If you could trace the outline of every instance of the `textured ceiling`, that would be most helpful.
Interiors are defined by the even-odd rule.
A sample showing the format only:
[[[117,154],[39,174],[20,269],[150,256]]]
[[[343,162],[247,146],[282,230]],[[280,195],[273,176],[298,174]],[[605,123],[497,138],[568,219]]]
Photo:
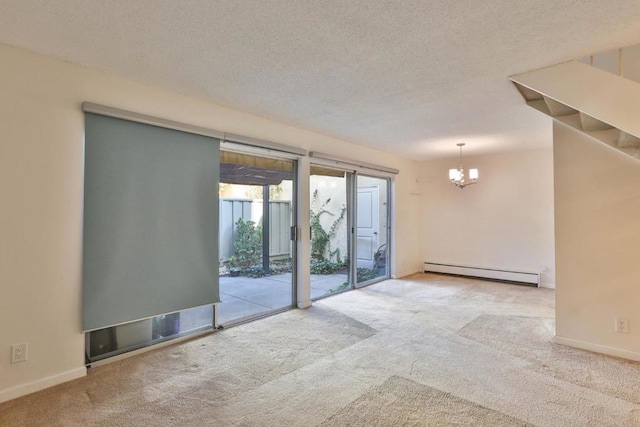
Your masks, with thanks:
[[[640,1],[636,0],[420,0],[178,0],[0,0],[0,42],[148,83],[342,139],[419,159],[458,155],[455,142],[466,142],[465,155],[550,146],[551,132],[549,119],[525,106],[507,76],[606,50],[640,42]]]

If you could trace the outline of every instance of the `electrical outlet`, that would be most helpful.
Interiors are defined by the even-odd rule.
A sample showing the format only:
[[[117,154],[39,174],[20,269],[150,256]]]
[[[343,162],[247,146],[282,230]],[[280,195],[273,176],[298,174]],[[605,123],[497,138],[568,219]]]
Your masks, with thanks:
[[[27,361],[27,353],[28,347],[27,343],[18,343],[20,344],[15,344],[11,346],[11,363],[17,363]]]
[[[628,319],[620,318],[616,318],[615,321],[615,332],[622,333],[627,333],[629,332],[628,327]]]

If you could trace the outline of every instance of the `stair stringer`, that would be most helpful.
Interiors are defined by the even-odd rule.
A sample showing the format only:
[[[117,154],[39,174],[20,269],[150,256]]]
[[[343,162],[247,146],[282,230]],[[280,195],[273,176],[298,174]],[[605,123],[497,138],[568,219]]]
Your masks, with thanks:
[[[596,140],[626,154],[636,157],[640,143],[640,84],[578,62],[569,62],[509,77],[516,86],[528,105],[564,124],[578,130]],[[586,130],[582,127],[585,122],[585,114],[592,122],[603,122],[600,130]],[[551,110],[548,105],[560,104]],[[562,115],[556,115],[552,112],[561,112]],[[567,107],[559,109],[559,106]]]

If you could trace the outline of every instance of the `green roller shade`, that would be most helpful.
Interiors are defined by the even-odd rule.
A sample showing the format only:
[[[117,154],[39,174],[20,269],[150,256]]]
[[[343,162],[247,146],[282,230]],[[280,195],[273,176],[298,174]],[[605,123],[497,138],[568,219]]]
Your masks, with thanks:
[[[218,212],[219,140],[213,138],[90,113],[85,113],[85,158],[83,248],[83,331],[89,331],[188,308],[219,302],[218,263]]]

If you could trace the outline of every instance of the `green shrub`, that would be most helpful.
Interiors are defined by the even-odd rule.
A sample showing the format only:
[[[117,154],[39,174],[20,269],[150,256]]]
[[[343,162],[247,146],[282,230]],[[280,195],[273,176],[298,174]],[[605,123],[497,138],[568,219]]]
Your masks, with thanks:
[[[311,274],[316,274],[325,275],[334,274],[340,269],[344,267],[344,265],[340,263],[336,263],[322,259],[312,259],[310,264],[311,270]]]
[[[375,269],[363,268],[357,268],[357,282],[359,283],[367,281],[373,279],[377,277],[377,273]]]
[[[253,265],[241,271],[241,275],[244,276],[252,278],[260,278],[265,276],[266,275],[264,270],[262,266],[257,265]]]
[[[254,221],[249,220],[245,221],[240,217],[236,223],[236,239],[234,244],[236,264],[240,269],[244,270],[260,262],[262,255],[262,227],[256,225]]]
[[[270,262],[270,274],[278,274],[289,273],[293,271],[292,265],[292,261],[289,257],[289,259],[275,260]]]

